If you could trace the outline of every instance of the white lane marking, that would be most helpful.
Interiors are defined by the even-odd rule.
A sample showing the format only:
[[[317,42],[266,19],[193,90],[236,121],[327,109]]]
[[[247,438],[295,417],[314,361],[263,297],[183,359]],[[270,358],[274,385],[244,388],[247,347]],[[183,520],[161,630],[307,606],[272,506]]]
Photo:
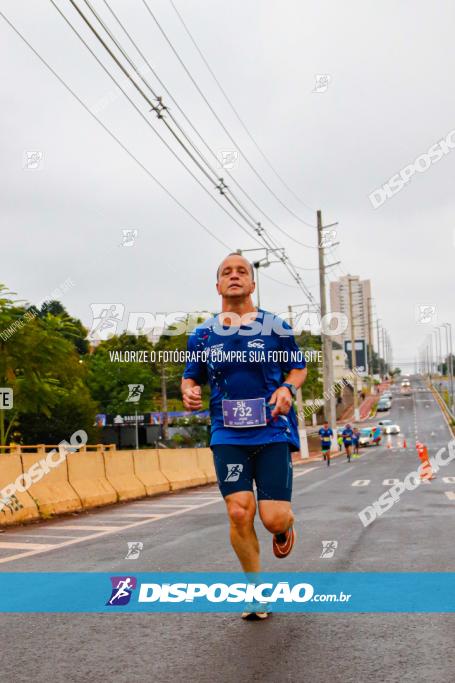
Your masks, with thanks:
[[[151,519],[146,519],[119,527],[109,527],[109,530],[96,533],[70,540],[42,550],[32,550],[3,558],[0,559],[0,563],[11,562],[23,558],[56,550],[68,546],[91,540],[116,533],[119,529],[123,531],[141,526],[147,524],[153,523],[159,520]],[[179,510],[162,515],[161,519],[163,519],[184,514],[187,510]],[[213,501],[202,503],[196,507],[199,509],[217,503],[223,502],[223,497]],[[58,528],[71,528],[62,526]],[[98,529],[101,527],[94,527]]]
[[[295,478],[303,476],[316,469],[319,469],[315,467],[310,467],[312,468],[308,468],[303,471],[296,473],[294,472],[293,478],[294,477]]]
[[[170,496],[173,500],[178,502],[189,501],[196,501],[217,500],[222,498],[220,494],[215,496],[179,496],[174,498],[174,496]],[[150,499],[149,503],[159,503],[159,499]]]
[[[455,500],[455,492],[451,491],[446,491],[445,494],[449,500]]]
[[[159,514],[136,513],[120,513],[112,518],[115,519],[113,520],[120,518],[139,518],[143,519],[148,518],[146,519],[160,518],[163,516]]]
[[[8,533],[5,538],[15,537],[24,538],[22,537],[28,538],[26,537],[33,538],[61,538],[65,539],[72,538],[80,538],[80,536],[63,535],[45,534],[34,534],[12,533]],[[26,546],[29,547],[29,544]]]
[[[122,527],[111,525],[107,526],[95,525],[62,525],[58,528],[63,529],[75,530],[100,531],[107,531],[121,529]]]
[[[169,504],[163,503],[162,504],[158,503],[153,503],[155,504],[150,504],[150,506],[146,509],[154,509],[155,507],[166,508],[184,508],[189,509],[194,506],[189,505],[177,504],[173,503]]]
[[[389,486],[390,485],[394,485],[398,483],[401,480],[393,478],[391,479],[386,479],[382,482],[384,486],[385,485]]]
[[[371,480],[357,480],[352,483],[352,486],[355,486],[360,487],[369,485],[369,484]]]
[[[24,548],[31,549],[42,550],[51,549],[59,546],[52,544],[37,544],[25,542],[22,543],[18,542],[0,542],[0,548],[11,549],[26,549]]]
[[[448,483],[450,484],[455,483],[455,477],[453,476],[447,476],[442,478],[444,483]]]

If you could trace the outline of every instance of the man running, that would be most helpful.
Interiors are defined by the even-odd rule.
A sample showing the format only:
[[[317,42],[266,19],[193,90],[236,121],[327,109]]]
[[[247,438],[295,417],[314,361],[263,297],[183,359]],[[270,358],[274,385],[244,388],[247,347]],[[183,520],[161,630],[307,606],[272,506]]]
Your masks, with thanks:
[[[257,506],[262,523],[273,536],[272,548],[276,558],[285,558],[291,551],[295,541],[294,519],[291,507],[292,477],[291,451],[300,450],[297,421],[293,406],[296,391],[306,379],[305,360],[295,342],[290,326],[280,318],[253,305],[252,297],[255,287],[253,268],[245,258],[238,254],[229,254],[218,267],[216,288],[222,300],[222,312],[196,328],[188,339],[188,351],[201,353],[186,364],[181,386],[184,407],[188,410],[202,409],[201,386],[208,381],[210,387],[211,443],[219,488],[225,500],[230,523],[230,540],[244,571],[248,573],[260,572],[259,545],[254,526]],[[249,619],[267,618],[267,612],[245,612],[241,617]],[[256,485],[258,505],[253,492],[253,481]]]
[[[331,442],[333,436],[333,432],[329,425],[328,421],[324,421],[323,426],[319,429],[319,433],[321,441],[321,449],[323,457],[327,462],[327,466],[330,466]]]
[[[351,459],[351,451],[353,435],[353,431],[350,425],[348,423],[344,429],[342,433],[343,442],[345,449],[347,457],[347,462],[349,463]]]
[[[359,431],[358,427],[354,427],[353,430],[353,434],[352,439],[354,452],[353,457],[358,457],[359,453],[360,431]]]

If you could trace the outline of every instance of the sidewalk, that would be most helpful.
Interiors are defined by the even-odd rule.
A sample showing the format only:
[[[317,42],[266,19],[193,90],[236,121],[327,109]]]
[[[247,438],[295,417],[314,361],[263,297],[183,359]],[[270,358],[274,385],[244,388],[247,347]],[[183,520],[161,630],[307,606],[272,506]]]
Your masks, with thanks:
[[[359,408],[360,416],[360,421],[365,421],[369,416],[374,404],[379,398],[379,394],[389,387],[389,382],[382,382],[378,387],[378,393],[376,394],[367,396],[364,401],[360,404]],[[354,407],[350,406],[342,415],[337,422],[345,424],[348,422],[354,422]]]

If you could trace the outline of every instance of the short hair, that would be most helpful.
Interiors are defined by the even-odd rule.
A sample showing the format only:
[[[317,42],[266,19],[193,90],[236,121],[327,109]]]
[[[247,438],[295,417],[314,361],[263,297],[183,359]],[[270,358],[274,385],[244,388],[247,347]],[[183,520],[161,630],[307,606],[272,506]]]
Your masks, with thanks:
[[[254,275],[254,270],[253,266],[241,253],[235,252],[231,252],[225,257],[218,267],[217,270],[216,274],[217,282],[219,281],[219,277],[220,269],[222,264],[228,257],[233,256],[242,256],[247,262],[250,268],[250,272],[253,282],[255,278]]]

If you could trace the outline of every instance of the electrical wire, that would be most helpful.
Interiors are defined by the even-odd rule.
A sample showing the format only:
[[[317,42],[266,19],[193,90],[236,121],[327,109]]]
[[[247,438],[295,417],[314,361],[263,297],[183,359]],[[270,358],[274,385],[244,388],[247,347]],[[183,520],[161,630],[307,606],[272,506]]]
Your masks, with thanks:
[[[66,23],[77,36],[104,71],[120,90],[140,116],[163,143],[170,152],[192,177],[210,198],[252,239],[257,243],[261,244],[255,236],[250,234],[246,228],[234,217],[227,210],[207,189],[182,160],[167,142],[154,127],[122,87],[97,56],[84,39],[78,32],[56,4],[53,0],[49,0]],[[115,56],[84,15],[73,0],[69,0],[76,10],[84,20],[89,27],[124,73],[146,100],[154,108],[153,102],[144,94],[131,76]],[[190,154],[193,159],[195,158]]]
[[[118,16],[110,6],[107,0],[102,0],[115,20],[170,98],[174,103],[184,118],[205,146],[214,159],[219,162],[218,157],[190,120],[167,88],[138,45],[126,28]],[[233,198],[252,221],[256,222],[249,212],[237,198],[229,187],[224,185],[223,179],[218,177],[218,173],[213,168],[201,152],[192,141],[173,115],[168,107],[162,107],[193,149],[216,177],[223,189],[231,194]],[[301,246],[311,249],[317,249],[317,247],[303,242],[294,237],[271,218],[255,201],[251,196],[237,181],[227,168],[225,172],[236,186],[258,211],[277,229],[288,238]],[[84,0],[87,5],[116,45],[135,72],[152,93],[155,99],[161,101],[150,85],[105,24],[88,0]],[[159,116],[167,126],[168,124],[164,116]]]
[[[93,51],[71,23],[55,4],[54,0],[50,0],[51,3],[89,51],[98,63],[122,92],[136,110],[163,142],[166,146],[198,183],[221,208],[254,240],[259,243],[257,239],[253,236],[234,218],[218,202],[199,181],[153,127],[135,104],[102,63]],[[312,303],[315,303],[312,294],[305,285],[295,267],[286,255],[280,254],[281,248],[265,230],[260,223],[254,224],[249,223],[258,235],[266,247],[278,252],[278,256],[288,270],[299,285],[301,289]],[[89,28],[123,72],[150,105],[154,108],[153,102],[148,97],[141,89],[128,72],[115,56],[84,14],[77,5],[74,0],[70,0],[70,2]],[[227,200],[236,211],[242,215],[239,210],[225,193],[221,190],[221,194],[224,194]],[[247,223],[249,218],[242,217]]]
[[[190,217],[205,231],[214,239],[224,247],[231,250],[233,248],[227,244],[216,235],[186,208],[150,171],[124,144],[91,110],[44,58],[38,52],[6,16],[1,10],[0,15],[3,19],[16,34],[28,47],[42,63],[54,76],[61,84],[78,102],[85,110],[104,130],[153,181]]]
[[[183,18],[172,0],[169,1],[194,46],[225,99],[244,130],[264,160],[275,175],[283,185],[294,197],[300,203],[309,210],[316,211],[302,200],[293,190],[276,170],[249,130],[221,84],[207,60],[195,40]]]
[[[281,200],[266,181],[262,177],[249,160],[243,150],[233,137],[225,125],[212,106],[200,87],[183,61],[161,25],[150,8],[147,0],[142,0],[143,3],[159,30],[193,84],[217,121],[236,148],[242,155],[250,169],[281,206],[289,212],[294,218],[308,227],[315,228],[316,226],[307,222],[301,218]]]

